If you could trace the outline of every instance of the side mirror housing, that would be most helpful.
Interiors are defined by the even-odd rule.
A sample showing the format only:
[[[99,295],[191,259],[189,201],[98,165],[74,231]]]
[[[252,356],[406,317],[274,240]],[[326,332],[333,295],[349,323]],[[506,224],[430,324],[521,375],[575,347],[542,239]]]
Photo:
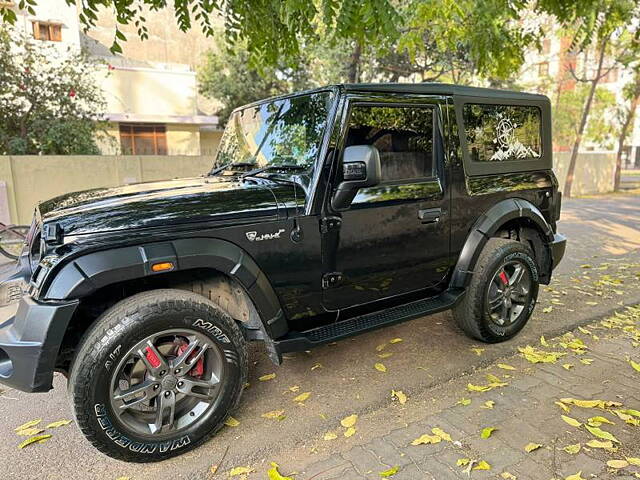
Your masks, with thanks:
[[[342,162],[343,168],[343,179],[337,187],[332,198],[331,204],[333,209],[338,210],[343,210],[348,208],[356,195],[359,189],[374,186],[380,183],[381,179],[381,168],[379,152],[376,147],[368,145],[358,145],[345,148]]]

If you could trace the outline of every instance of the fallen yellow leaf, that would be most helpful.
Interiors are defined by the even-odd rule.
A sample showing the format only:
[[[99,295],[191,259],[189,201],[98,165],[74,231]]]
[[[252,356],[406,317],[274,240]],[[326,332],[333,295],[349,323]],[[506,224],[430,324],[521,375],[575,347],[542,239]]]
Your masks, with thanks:
[[[574,427],[579,427],[583,424],[574,418],[563,415],[561,415],[561,418],[568,424]]]
[[[502,478],[505,480],[517,480],[517,477],[509,472],[505,472],[507,471],[500,473],[501,478]]]
[[[629,358],[629,362],[633,369],[637,371],[638,372],[640,372],[640,364],[630,359]]]
[[[577,444],[573,444],[565,446],[563,449],[566,452],[570,454],[577,454],[581,449],[581,445],[582,444],[578,443]]]
[[[529,453],[542,447],[542,445],[540,444],[532,443],[528,443],[524,448],[524,450],[528,453]]]
[[[341,425],[346,428],[353,427],[356,423],[358,418],[358,414],[354,414],[347,417],[346,417],[341,420]]]
[[[380,358],[383,359],[391,357],[394,354],[391,352],[383,352],[383,353],[376,355]]]
[[[434,427],[433,429],[432,427],[432,433],[440,438],[445,441],[451,442],[452,440],[451,436],[438,427]]]
[[[379,473],[380,477],[391,477],[393,476],[399,471],[400,467],[399,466],[395,466],[387,470],[380,472]]]
[[[259,381],[266,381],[274,379],[276,376],[275,372],[270,374],[264,375],[260,377],[259,376]]]
[[[468,458],[460,458],[456,461],[456,465],[459,466],[465,466],[469,464],[471,460]]]
[[[310,397],[311,393],[312,392],[305,392],[297,396],[293,399],[294,402],[298,402],[300,403],[304,402]]]
[[[333,432],[328,432],[324,435],[323,439],[327,441],[333,440],[337,439],[337,434]]]
[[[379,371],[384,373],[385,372],[387,371],[386,367],[381,363],[375,363],[374,368]]]
[[[488,439],[496,429],[495,427],[487,427],[483,429],[480,436],[484,439]]]
[[[634,457],[626,457],[626,461],[631,465],[638,466],[640,466],[640,458]]]
[[[556,401],[553,403],[561,407],[564,411],[568,413],[570,412],[570,408],[566,405],[561,402],[557,401]]]
[[[398,400],[401,405],[404,405],[407,401],[407,397],[402,391],[398,391],[392,390],[391,393],[392,398],[394,398]]]
[[[25,440],[18,445],[18,449],[22,449],[32,444],[37,443],[41,443],[52,437],[52,435],[50,434],[45,434],[43,435],[33,436]]]
[[[275,410],[260,415],[264,418],[281,420],[285,418],[284,414],[284,410]]]
[[[249,467],[235,467],[229,471],[229,476],[231,476],[245,475],[254,471],[254,469]]]
[[[24,436],[30,436],[39,434],[45,431],[43,430],[45,429],[34,427],[30,428],[27,428],[17,431],[17,435]]]
[[[615,460],[611,460],[607,461],[607,465],[611,468],[618,469],[625,468],[629,466],[629,463],[625,460],[621,460],[613,459]]]
[[[596,427],[598,427],[604,423],[614,425],[614,422],[613,422],[606,418],[601,416],[596,416],[588,419],[589,426],[590,425]]]
[[[599,438],[606,440],[610,440],[613,442],[620,443],[612,434],[597,427],[592,427],[588,425],[585,425],[586,429],[593,435]]]
[[[356,431],[355,427],[350,427],[344,432],[344,436],[348,438],[352,436],[356,433]]]
[[[435,435],[424,434],[417,438],[412,441],[410,444],[414,446],[426,444],[433,444],[440,443],[442,440],[441,436]]]
[[[279,466],[276,463],[272,462],[271,464],[272,468],[268,470],[268,474],[269,480],[295,480],[291,477],[286,477],[281,475],[278,470]]]
[[[609,449],[613,448],[613,443],[609,440],[604,441],[596,440],[590,440],[586,445],[592,448],[596,448]]]
[[[225,425],[231,427],[236,427],[241,423],[233,417],[229,416],[225,422]]]
[[[491,469],[491,465],[487,462],[483,460],[481,460],[477,465],[473,467],[473,470],[489,470]]]
[[[401,338],[395,338],[389,341],[390,344],[394,344],[402,342],[404,340]]]
[[[70,424],[73,421],[69,420],[62,420],[54,422],[48,424],[46,427],[47,429],[50,428],[56,428]]]
[[[549,347],[549,345],[546,340],[544,336],[541,336],[540,339],[540,344],[545,347]]]
[[[516,368],[510,365],[506,364],[499,363],[498,365],[497,363],[497,367],[506,370],[516,370]]]
[[[471,348],[470,350],[477,354],[476,355],[480,356],[486,350],[483,348]]]
[[[43,419],[37,419],[30,421],[23,424],[15,428],[16,433],[17,432],[28,428],[34,427],[39,424],[42,420]]]
[[[582,472],[580,470],[578,473],[565,477],[565,480],[586,480],[581,475]]]
[[[483,406],[480,407],[482,408],[489,409],[493,409],[495,404],[495,402],[491,400],[484,402]]]
[[[468,406],[470,403],[471,405],[471,399],[463,398],[456,403],[464,406]]]

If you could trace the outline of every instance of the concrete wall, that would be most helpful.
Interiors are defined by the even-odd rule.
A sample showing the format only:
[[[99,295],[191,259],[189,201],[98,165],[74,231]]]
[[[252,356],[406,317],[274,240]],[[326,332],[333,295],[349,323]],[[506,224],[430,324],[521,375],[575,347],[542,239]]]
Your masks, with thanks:
[[[12,223],[30,223],[34,207],[38,202],[68,192],[146,181],[161,180],[182,177],[197,176],[207,172],[213,163],[213,156],[201,156],[0,156],[0,213],[8,208]],[[573,189],[574,196],[610,192],[613,188],[613,175],[615,163],[615,154],[583,153],[578,158]],[[563,190],[570,153],[556,153],[554,159],[556,174]],[[2,182],[7,186],[2,188]]]
[[[615,153],[598,153],[582,152],[577,158],[572,189],[572,196],[577,196],[612,192],[614,185],[615,161]],[[560,153],[554,153],[554,171],[558,179],[561,192],[564,188],[571,152],[562,152]]]
[[[182,177],[198,176],[207,172],[212,166],[214,156],[0,156],[0,183],[6,183],[6,195],[2,195],[4,190],[0,187],[0,207],[8,207],[11,223],[30,223],[35,205],[39,202],[67,192],[146,181],[161,180]]]

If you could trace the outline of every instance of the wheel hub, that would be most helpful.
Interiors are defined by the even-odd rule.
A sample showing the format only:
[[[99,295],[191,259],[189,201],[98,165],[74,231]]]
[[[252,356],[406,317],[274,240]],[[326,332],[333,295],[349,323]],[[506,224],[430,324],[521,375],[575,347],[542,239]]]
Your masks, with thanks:
[[[161,382],[161,386],[163,391],[168,391],[175,390],[177,386],[178,382],[177,378],[172,375],[166,375],[162,380]]]
[[[494,275],[487,289],[486,299],[487,313],[490,319],[496,324],[500,326],[508,326],[514,323],[520,316],[526,305],[529,300],[529,294],[531,287],[531,279],[527,268],[520,260],[514,260],[503,265]]]
[[[114,372],[111,383],[111,407],[122,423],[136,432],[147,435],[163,434],[183,429],[207,416],[212,412],[219,394],[224,371],[224,358],[220,349],[206,335],[186,329],[171,329],[149,336],[136,344],[125,354]]]

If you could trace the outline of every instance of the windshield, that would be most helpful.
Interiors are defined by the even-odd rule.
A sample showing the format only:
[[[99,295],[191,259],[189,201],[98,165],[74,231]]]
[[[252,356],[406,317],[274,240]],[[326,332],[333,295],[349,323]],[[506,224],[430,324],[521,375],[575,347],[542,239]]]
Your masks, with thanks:
[[[307,169],[305,173],[310,174],[319,151],[327,121],[328,113],[333,96],[332,92],[321,92],[312,94],[296,96],[264,103],[234,112],[229,119],[221,141],[214,167],[230,164],[250,164],[258,168],[270,166],[286,165],[303,167]]]

